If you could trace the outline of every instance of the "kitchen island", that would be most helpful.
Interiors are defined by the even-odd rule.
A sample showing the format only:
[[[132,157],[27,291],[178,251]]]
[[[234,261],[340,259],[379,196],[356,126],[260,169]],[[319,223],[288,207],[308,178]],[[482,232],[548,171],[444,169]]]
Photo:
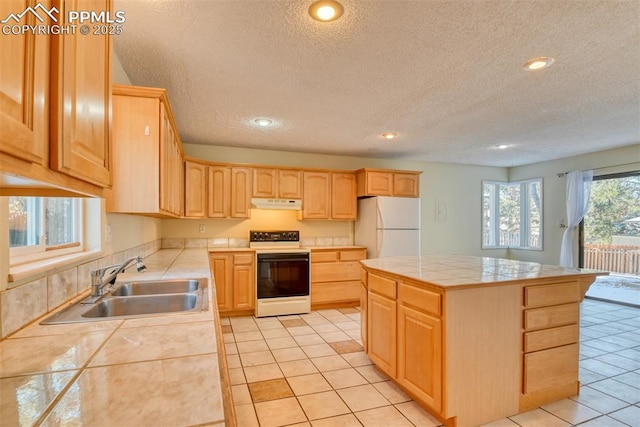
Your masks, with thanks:
[[[209,294],[207,310],[184,314],[174,313],[131,319],[123,319],[41,326],[37,321],[0,342],[0,425],[86,425],[97,426],[170,425],[234,425],[235,421],[228,396],[230,389],[226,375],[226,363],[210,270],[207,249],[198,249],[163,249],[144,259],[148,271],[141,273],[124,273],[118,276],[118,281],[190,278],[207,278]]]
[[[476,426],[537,407],[547,403],[578,394],[579,332],[579,305],[590,285],[601,272],[590,270],[569,269],[536,263],[484,257],[431,255],[420,257],[397,257],[363,260],[361,305],[362,309],[362,337],[365,350],[373,362],[424,407],[449,426]]]

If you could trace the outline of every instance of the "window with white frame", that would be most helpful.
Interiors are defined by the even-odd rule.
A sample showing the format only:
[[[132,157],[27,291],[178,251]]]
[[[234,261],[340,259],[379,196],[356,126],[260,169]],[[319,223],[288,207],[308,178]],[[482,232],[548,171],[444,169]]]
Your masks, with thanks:
[[[13,265],[75,252],[83,251],[82,228],[82,198],[34,197],[11,196],[9,200],[9,236],[11,263]]]
[[[542,178],[528,180],[506,183],[508,182],[483,181],[482,214],[482,248],[509,248],[542,250]]]

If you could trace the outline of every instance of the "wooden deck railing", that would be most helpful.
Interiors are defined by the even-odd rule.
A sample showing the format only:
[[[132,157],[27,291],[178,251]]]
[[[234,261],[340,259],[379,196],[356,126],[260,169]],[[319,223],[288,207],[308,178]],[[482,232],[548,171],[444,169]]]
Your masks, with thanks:
[[[640,247],[633,246],[603,245],[587,244],[584,247],[584,268],[602,270],[616,273],[636,275],[640,275]]]

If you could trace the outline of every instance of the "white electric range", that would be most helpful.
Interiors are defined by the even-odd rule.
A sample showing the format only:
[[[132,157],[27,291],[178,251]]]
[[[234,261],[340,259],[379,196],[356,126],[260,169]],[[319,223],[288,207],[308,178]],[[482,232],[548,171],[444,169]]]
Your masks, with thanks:
[[[310,295],[310,251],[300,247],[299,231],[257,231],[251,230],[249,247],[256,249],[256,317],[260,317],[306,313],[311,312]]]

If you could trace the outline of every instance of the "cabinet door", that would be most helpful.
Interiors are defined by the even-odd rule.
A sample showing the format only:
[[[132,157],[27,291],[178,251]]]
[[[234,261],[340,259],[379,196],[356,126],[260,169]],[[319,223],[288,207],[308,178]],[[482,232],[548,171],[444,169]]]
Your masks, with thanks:
[[[419,175],[406,173],[393,173],[393,195],[403,197],[419,197]]]
[[[286,170],[278,170],[278,197],[289,199],[302,199],[302,171]]]
[[[251,174],[251,170],[247,168],[232,168],[231,173],[231,201],[230,216],[234,218],[250,218]]]
[[[442,328],[440,319],[408,307],[401,304],[398,308],[398,382],[416,396],[434,409],[440,411],[442,404]]]
[[[159,211],[160,177],[160,125],[162,121],[160,115],[161,110],[159,100],[155,98],[150,98],[121,95],[114,95],[113,100],[113,155],[115,170],[112,190],[106,191],[106,212],[135,213],[151,213]]]
[[[368,292],[366,286],[361,282],[360,308],[361,312],[361,316],[360,320],[361,324],[361,335],[362,343],[364,350],[365,354],[369,353],[368,347],[367,332],[367,323],[368,301]],[[360,274],[366,275],[366,271]]]
[[[231,200],[231,169],[226,167],[208,166],[208,193],[207,216],[211,218],[225,218],[230,216]]]
[[[159,201],[160,209],[169,213],[174,213],[174,208],[172,171],[173,161],[173,144],[174,136],[172,127],[168,116],[165,111],[164,104],[160,104],[161,109],[160,118],[161,116],[160,145],[160,186]]]
[[[184,170],[184,163],[181,150],[180,151],[178,139],[176,138],[173,145],[173,167],[172,171],[175,182],[174,185],[175,190],[173,197],[175,208],[174,213],[180,217],[184,216],[184,181],[185,177]]]
[[[389,196],[393,196],[393,173],[389,172],[376,172],[370,171],[366,173],[366,192],[368,195]]]
[[[334,219],[356,219],[357,206],[356,187],[356,178],[355,174],[349,173],[332,173],[331,198],[331,217]]]
[[[186,161],[185,164],[185,217],[204,218],[206,215],[206,193],[207,171],[207,166],[203,164]]]
[[[13,156],[39,164],[48,165],[49,121],[48,111],[49,105],[49,88],[50,52],[48,35],[33,35],[30,31],[23,35],[12,34],[0,36],[0,130],[0,150]],[[1,0],[0,5],[0,16],[5,17],[12,13],[17,13],[38,3],[49,10],[51,1]],[[50,25],[50,20],[43,12],[46,22],[36,22],[35,14],[27,13],[21,23],[28,25]]]
[[[330,173],[320,172],[307,172],[305,171],[303,175],[303,202],[302,219],[329,219],[330,215]]]
[[[51,92],[52,96],[51,113],[51,168],[77,178],[106,188],[111,185],[110,121],[111,117],[111,41],[109,35],[82,34],[78,31],[74,34],[56,35],[52,36],[52,55]],[[63,26],[67,25],[68,14],[61,12],[71,10],[93,11],[100,13],[112,10],[111,0],[58,0],[53,3],[61,11],[59,24]]]
[[[396,377],[396,360],[397,330],[396,303],[395,301],[372,292],[368,292],[368,299],[367,313],[368,319],[368,341],[369,357],[377,366],[391,377]]]
[[[255,283],[254,279],[255,273],[253,264],[249,265],[234,265],[233,270],[233,308],[237,310],[248,309],[253,309],[255,306]]]
[[[253,197],[264,198],[277,198],[277,171],[274,169],[263,169],[257,168],[253,170],[253,187],[252,191]]]
[[[233,286],[232,286],[234,277],[233,264],[233,255],[212,253],[210,256],[210,268],[211,268],[215,284],[215,290],[217,306],[220,311],[229,311],[233,309]]]

